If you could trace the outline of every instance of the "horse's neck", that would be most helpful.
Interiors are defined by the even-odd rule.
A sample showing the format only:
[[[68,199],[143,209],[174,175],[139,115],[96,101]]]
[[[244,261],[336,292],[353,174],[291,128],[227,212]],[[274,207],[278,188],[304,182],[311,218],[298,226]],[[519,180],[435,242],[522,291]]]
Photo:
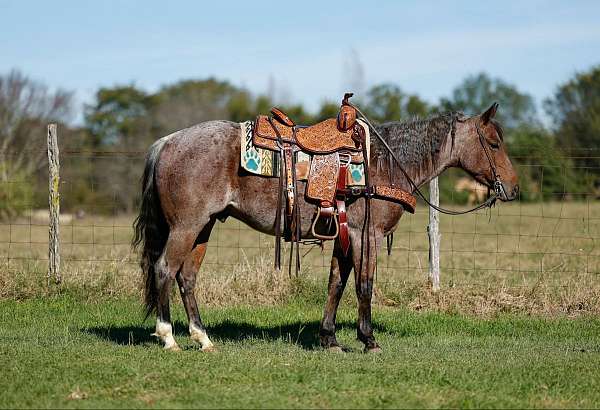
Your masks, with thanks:
[[[453,165],[452,152],[451,148],[444,143],[442,149],[433,158],[429,156],[418,163],[413,165],[401,164],[403,168],[417,187],[420,187],[434,178],[441,174],[444,170]],[[393,183],[408,191],[413,192],[414,189],[392,158],[389,156],[389,160],[382,172],[378,172],[378,181],[374,183],[385,183],[381,180],[391,179],[390,183]]]
[[[446,169],[451,166],[452,162],[448,155],[444,152],[440,152],[436,157],[431,160],[424,162],[420,167],[416,167],[415,174],[413,180],[418,187],[420,187],[438,176]]]

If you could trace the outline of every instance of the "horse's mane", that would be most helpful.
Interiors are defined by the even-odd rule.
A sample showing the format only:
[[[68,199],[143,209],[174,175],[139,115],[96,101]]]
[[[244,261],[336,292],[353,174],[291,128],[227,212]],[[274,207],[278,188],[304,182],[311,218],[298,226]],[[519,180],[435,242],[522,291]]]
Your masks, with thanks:
[[[448,112],[446,113],[438,114],[425,119],[415,118],[407,121],[399,122],[390,122],[381,124],[376,127],[391,148],[402,162],[406,164],[413,165],[421,164],[426,160],[432,160],[439,151],[443,143],[448,135],[454,136],[457,118],[463,114],[455,112]],[[375,156],[387,157],[387,151],[381,142],[377,138],[372,138]]]

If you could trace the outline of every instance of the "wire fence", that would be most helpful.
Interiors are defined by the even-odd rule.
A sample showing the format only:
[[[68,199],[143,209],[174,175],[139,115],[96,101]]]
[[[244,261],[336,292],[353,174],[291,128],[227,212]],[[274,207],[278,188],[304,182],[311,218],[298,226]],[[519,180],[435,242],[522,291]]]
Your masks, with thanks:
[[[492,281],[512,286],[530,286],[541,280],[560,286],[565,276],[600,275],[600,206],[595,179],[600,171],[593,163],[600,158],[600,150],[594,148],[567,157],[556,165],[533,161],[527,156],[513,158],[519,174],[529,176],[522,184],[521,195],[525,200],[499,204],[492,209],[457,217],[440,216],[441,248],[441,287],[468,284],[485,286]],[[88,151],[66,150],[61,153],[61,255],[63,276],[84,276],[99,281],[108,273],[133,274],[139,272],[137,257],[130,245],[145,153],[140,151]],[[47,163],[39,161],[32,172],[11,171],[11,165],[21,152],[0,154],[0,242],[0,264],[5,272],[26,271],[45,276],[48,260],[48,240]],[[378,280],[384,282],[421,283],[427,278],[429,249],[427,236],[428,208],[420,203],[414,215],[404,214],[395,232],[390,256],[386,255],[384,243],[378,257]],[[230,272],[238,267],[272,260],[274,240],[231,218],[224,223],[218,222],[213,230],[202,272]],[[326,278],[330,263],[331,243],[324,246],[306,245],[302,247],[302,274]],[[467,205],[456,204],[461,194],[452,190],[456,175],[441,175],[439,184],[446,185],[447,196],[442,196],[442,205],[459,207]],[[572,175],[586,183],[570,191]]]

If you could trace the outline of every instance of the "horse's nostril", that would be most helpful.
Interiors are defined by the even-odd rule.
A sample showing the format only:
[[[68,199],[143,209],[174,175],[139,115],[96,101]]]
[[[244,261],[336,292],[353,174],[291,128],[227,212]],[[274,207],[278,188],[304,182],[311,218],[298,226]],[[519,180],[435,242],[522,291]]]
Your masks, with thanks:
[[[512,192],[514,196],[517,196],[519,192],[519,185],[515,185]]]

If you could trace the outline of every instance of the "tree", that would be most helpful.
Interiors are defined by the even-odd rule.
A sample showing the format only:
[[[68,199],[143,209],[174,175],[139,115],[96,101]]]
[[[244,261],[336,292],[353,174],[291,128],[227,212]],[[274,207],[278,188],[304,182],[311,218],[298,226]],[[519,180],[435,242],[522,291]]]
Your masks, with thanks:
[[[551,116],[558,145],[570,155],[575,157],[574,161],[578,166],[583,167],[591,174],[600,175],[600,162],[598,152],[600,144],[600,64],[585,72],[576,74],[574,78],[559,86],[552,97],[546,100],[544,105],[547,113]]]
[[[97,91],[95,104],[85,106],[85,123],[93,139],[93,146],[98,147],[116,146],[127,147],[133,145],[131,142],[148,130],[148,117],[153,104],[153,97],[132,85],[109,88],[102,88]]]
[[[228,105],[233,94],[237,93],[237,89],[225,81],[220,81],[213,78],[204,80],[185,80],[164,87],[157,93],[158,103],[153,113],[161,134],[166,134],[205,121],[217,119],[229,119]]]
[[[25,207],[31,206],[30,202],[33,189],[30,184],[30,180],[35,172],[46,163],[45,136],[45,125],[50,122],[65,122],[69,119],[72,108],[72,93],[61,89],[50,91],[46,85],[32,80],[17,70],[12,70],[8,74],[0,75],[0,185],[0,217],[5,217],[17,214]]]
[[[162,87],[156,94],[150,94],[132,85],[100,89],[96,94],[96,102],[86,107],[86,126],[90,133],[93,148],[112,151],[116,149],[136,155],[145,151],[151,143],[159,137],[204,121],[227,119],[240,122],[254,118],[258,110],[265,113],[264,106],[270,106],[269,98],[261,97],[254,99],[250,93],[227,82],[211,78],[203,80],[186,80]],[[110,172],[106,172],[104,164],[105,158],[93,158],[93,167],[94,197],[98,197],[97,204],[105,202],[119,210],[132,211],[136,204],[137,192],[129,188],[130,181],[141,173],[143,166],[124,155],[111,158]],[[293,117],[303,119],[301,106],[291,109]]]
[[[246,90],[235,86],[226,81],[222,81],[212,78],[202,80],[185,80],[162,88],[156,95],[157,104],[153,112],[158,129],[161,134],[166,134],[202,122],[210,120],[221,120],[225,119],[238,122],[249,120],[256,115],[255,102],[253,96]]]
[[[422,117],[427,115],[429,111],[428,105],[416,95],[406,95],[398,86],[387,83],[374,86],[367,93],[366,112],[369,117],[378,122],[407,120],[416,116]]]
[[[320,104],[319,110],[315,116],[314,121],[322,121],[326,119],[336,117],[340,109],[340,104],[330,101],[325,100]]]
[[[272,100],[270,96],[264,95],[259,95],[254,102],[254,115],[250,117],[252,118],[251,119],[255,117],[256,115],[268,113],[271,108],[274,105]]]
[[[521,187],[520,200],[546,200],[563,199],[566,195],[581,194],[589,190],[586,179],[579,175],[571,158],[565,157],[552,134],[540,127],[529,127],[523,126],[513,131],[513,140],[508,147],[510,156],[518,168],[519,183]]]
[[[156,102],[156,98],[132,85],[109,88],[101,88],[96,94],[96,102],[85,107],[85,120],[91,143],[92,148],[103,152],[120,151],[134,154],[144,152],[150,144],[156,137],[150,113]],[[137,196],[137,191],[131,188],[131,180],[137,181],[141,175],[143,167],[140,163],[133,161],[125,154],[111,156],[107,153],[100,156],[95,156],[89,159],[92,168],[90,186],[93,192],[93,212],[103,212],[121,210],[132,212],[136,204]]]
[[[302,125],[310,124],[314,122],[314,117],[308,112],[307,112],[302,104],[292,104],[288,105],[283,105],[277,106],[281,109],[297,124]]]
[[[46,134],[43,130],[40,134],[39,128],[49,122],[64,122],[69,119],[72,108],[72,93],[59,89],[51,93],[44,84],[32,80],[17,70],[13,70],[5,75],[0,75],[0,152],[12,154],[11,167],[5,167],[5,173],[12,169],[32,173],[40,164],[40,159],[46,155],[43,149],[30,150],[32,146],[43,147],[44,139],[39,137]]]
[[[440,102],[440,109],[444,111],[462,111],[468,114],[473,115],[483,112],[495,101],[501,105],[496,118],[506,129],[514,129],[522,125],[538,125],[534,100],[530,95],[520,92],[513,86],[498,78],[490,78],[485,72],[467,77],[459,86],[454,89],[450,98],[442,98]]]

